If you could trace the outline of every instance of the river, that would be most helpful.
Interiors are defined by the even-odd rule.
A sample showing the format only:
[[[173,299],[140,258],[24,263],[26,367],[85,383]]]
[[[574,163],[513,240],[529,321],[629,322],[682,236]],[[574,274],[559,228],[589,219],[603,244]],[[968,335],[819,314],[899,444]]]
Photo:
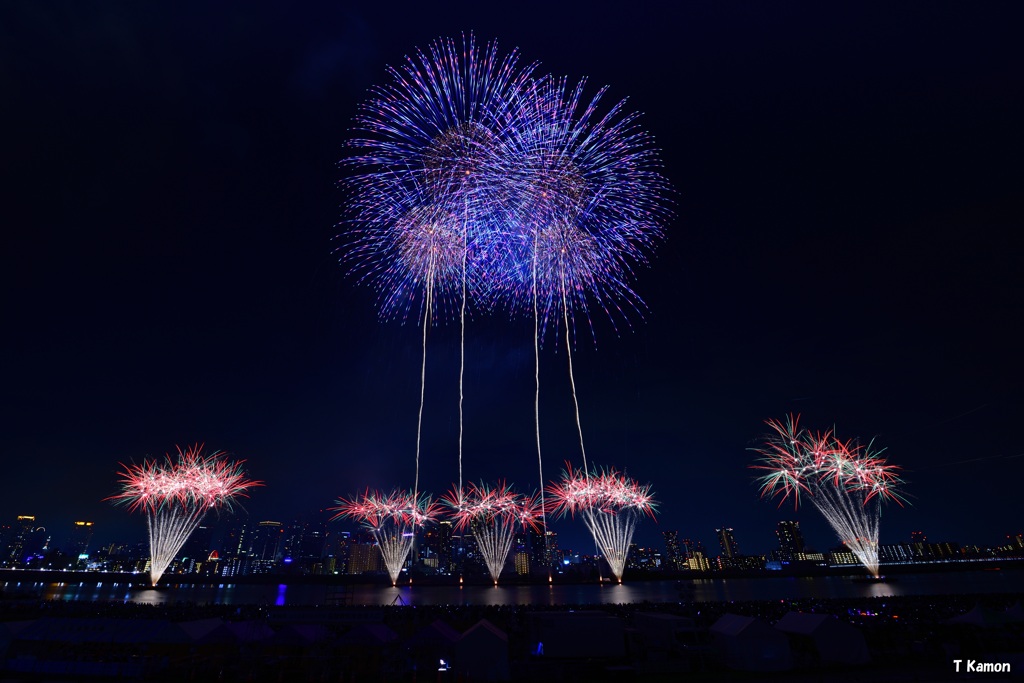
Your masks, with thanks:
[[[973,570],[942,573],[903,574],[888,582],[859,582],[840,576],[808,577],[771,577],[628,582],[624,584],[576,584],[488,586],[424,585],[393,588],[376,585],[350,585],[342,586],[298,583],[236,584],[179,584],[151,590],[144,583],[78,582],[0,582],[0,589],[9,596],[32,596],[47,600],[104,602],[221,604],[230,605],[255,604],[299,606],[336,605],[571,605],[693,601],[728,601],[849,598],[922,595],[1024,593],[1024,571]]]

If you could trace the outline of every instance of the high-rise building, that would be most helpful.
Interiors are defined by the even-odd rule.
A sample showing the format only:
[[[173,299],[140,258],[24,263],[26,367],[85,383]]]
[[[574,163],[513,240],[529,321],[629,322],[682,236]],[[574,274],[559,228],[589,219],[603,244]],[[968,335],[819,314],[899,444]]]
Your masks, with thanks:
[[[537,570],[543,569],[546,573],[547,567],[545,560],[545,556],[546,550],[543,529],[538,527],[529,530],[529,541],[531,556],[531,566]]]
[[[542,529],[535,529],[530,531],[530,561],[532,571],[547,573],[552,566],[556,564],[560,555],[558,550],[557,533],[549,530],[545,534]]]
[[[641,547],[631,543],[626,565],[630,569],[644,571],[652,571],[663,570],[663,556],[657,549],[649,547]]]
[[[776,534],[778,538],[780,551],[784,553],[794,554],[804,552],[805,548],[804,540],[800,528],[798,521],[780,521],[777,526]]]
[[[455,562],[456,557],[453,546],[454,534],[453,523],[447,519],[438,523],[437,528],[437,539],[438,569],[439,573],[449,575],[453,574],[456,571]]]
[[[734,530],[731,528],[718,528],[715,531],[722,550],[723,556],[730,559],[735,558],[739,556],[739,551],[737,543],[734,536]]]
[[[677,571],[682,570],[685,566],[686,556],[681,546],[677,531],[662,531],[666,550],[665,556],[668,569]]]
[[[348,574],[353,575],[380,572],[383,568],[383,563],[380,549],[375,545],[367,543],[354,543],[349,546],[348,567]]]
[[[47,538],[45,528],[37,526],[35,515],[19,515],[10,531],[11,538],[8,544],[3,560],[9,564],[20,564],[24,562],[30,557],[41,553],[45,549]]]
[[[93,536],[94,528],[94,523],[90,521],[75,521],[72,526],[66,553],[70,556],[73,561],[82,556],[87,555],[90,542]]]
[[[193,571],[194,563],[204,563],[210,557],[214,530],[212,525],[203,523],[196,528],[186,541],[178,555],[186,564],[185,569],[186,573]]]
[[[283,528],[281,544],[278,553],[284,569],[294,573],[315,575],[326,573],[324,559],[328,551],[328,535],[326,519],[318,518],[311,519],[295,520]]]
[[[687,565],[690,570],[703,572],[710,571],[711,566],[710,562],[703,552],[699,551],[694,551],[687,560]]]
[[[511,550],[513,563],[516,574],[522,576],[530,574],[531,568],[528,538],[526,533],[521,532],[514,535]]]
[[[558,543],[557,533],[549,530],[545,533],[546,541],[546,546],[547,550],[545,556],[545,567],[551,567],[557,564],[561,561],[561,554]]]
[[[256,574],[269,573],[273,571],[277,562],[280,558],[281,541],[284,534],[284,528],[281,522],[267,520],[259,522],[254,531],[250,548],[250,572]]]
[[[420,568],[429,573],[440,573],[440,532],[439,527],[433,526],[429,527],[421,527],[417,533],[417,540],[414,546]]]
[[[688,538],[680,540],[680,545],[685,558],[688,559],[692,557],[696,553],[700,553],[703,555],[707,556],[707,553],[701,541],[695,541]]]

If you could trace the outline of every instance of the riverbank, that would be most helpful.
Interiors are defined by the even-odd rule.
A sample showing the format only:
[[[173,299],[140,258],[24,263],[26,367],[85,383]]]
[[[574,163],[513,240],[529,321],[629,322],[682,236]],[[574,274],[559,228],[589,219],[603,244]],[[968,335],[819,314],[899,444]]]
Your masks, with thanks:
[[[86,680],[100,676],[159,681],[221,678],[227,680],[466,680],[479,652],[501,665],[508,680],[611,681],[676,681],[682,676],[694,681],[870,680],[874,681],[957,680],[953,659],[1021,661],[1024,638],[1023,592],[987,595],[944,595],[822,600],[691,602],[539,606],[535,605],[335,606],[212,605],[31,601],[0,603],[0,679],[34,677]],[[832,616],[862,633],[869,657],[859,664],[842,666],[822,660],[809,637],[788,636],[789,664],[777,671],[737,669],[725,654],[715,623],[730,614],[770,627],[790,612]],[[438,672],[441,659],[454,668]]]

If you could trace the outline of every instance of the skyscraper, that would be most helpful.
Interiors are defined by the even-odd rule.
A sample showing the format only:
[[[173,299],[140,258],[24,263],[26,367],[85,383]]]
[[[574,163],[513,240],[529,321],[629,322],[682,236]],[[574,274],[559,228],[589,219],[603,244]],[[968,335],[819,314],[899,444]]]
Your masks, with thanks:
[[[722,550],[723,557],[731,559],[739,556],[739,551],[737,543],[734,536],[734,530],[731,528],[719,528],[715,530]]]
[[[558,550],[557,533],[549,530],[545,534],[542,529],[531,529],[529,533],[530,555],[530,566],[532,572],[547,574],[552,566],[558,562],[560,557]]]
[[[94,530],[94,523],[90,521],[75,521],[72,526],[69,541],[67,548],[67,554],[74,560],[88,553],[88,548],[92,538]]]
[[[455,573],[455,554],[453,544],[454,537],[453,524],[450,520],[445,520],[438,523],[437,527],[438,535],[438,569],[439,573],[449,575]]]
[[[522,531],[514,535],[511,550],[513,562],[516,574],[522,576],[530,574],[531,568],[527,534]]]
[[[804,541],[798,521],[780,521],[777,526],[776,534],[778,538],[780,551],[792,555],[803,552],[805,547]]]
[[[16,523],[10,531],[11,538],[7,546],[3,560],[9,564],[19,564],[25,561],[28,556],[42,552],[46,544],[46,528],[36,526],[36,517],[32,515],[19,515],[16,519]]]
[[[250,555],[251,560],[250,573],[268,573],[272,571],[279,556],[280,548],[284,530],[282,523],[275,521],[260,521],[253,534]]]
[[[682,570],[685,566],[686,557],[681,547],[678,535],[678,531],[662,531],[666,549],[666,562],[669,569],[677,571]]]
[[[382,571],[384,567],[380,550],[377,545],[366,543],[354,543],[349,546],[348,570],[347,574],[354,575],[366,573],[374,573]]]

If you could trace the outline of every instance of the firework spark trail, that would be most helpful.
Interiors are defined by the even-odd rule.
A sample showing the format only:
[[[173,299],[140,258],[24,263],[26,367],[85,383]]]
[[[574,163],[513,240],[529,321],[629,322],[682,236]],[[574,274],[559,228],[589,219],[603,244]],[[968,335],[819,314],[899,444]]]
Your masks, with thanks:
[[[568,368],[572,398],[574,403],[574,411],[584,472],[588,472],[586,454],[580,417],[579,404],[577,396],[573,367],[572,356],[572,343],[570,337],[570,332],[568,311],[568,307],[563,302],[563,313],[565,321],[566,341],[566,352],[568,360]]]
[[[187,509],[176,506],[172,506],[158,510],[146,509],[148,535],[151,552],[150,563],[150,575],[151,585],[156,586],[166,569],[173,561],[181,549],[206,515],[206,510],[199,508]]]
[[[495,586],[503,569],[517,529],[529,527],[537,528],[537,519],[542,510],[535,496],[527,496],[515,493],[508,485],[502,483],[495,487],[470,484],[466,490],[461,489],[453,490],[442,499],[452,510],[453,517],[459,530],[471,529]]]
[[[414,500],[418,499],[419,492],[418,487],[419,477],[423,413],[425,401],[425,377],[427,353],[427,340],[431,317],[432,291],[432,284],[428,284],[425,299],[425,310],[423,322],[421,378],[421,384],[420,401],[418,413],[415,458],[415,473],[413,493]]]
[[[634,510],[628,509],[615,513],[595,508],[585,508],[581,514],[586,525],[616,579],[621,582],[630,546],[635,529],[638,516]]]
[[[551,562],[547,524],[547,509],[544,497],[544,482],[539,415],[540,385],[539,324],[536,281],[536,262],[537,256],[535,231],[533,255],[532,282],[533,317],[534,327],[535,385],[535,400],[534,404],[535,432],[538,462],[542,525],[542,532],[544,540],[544,561],[551,581]]]
[[[552,512],[563,515],[579,513],[617,580],[621,582],[633,534],[639,517],[645,514],[653,518],[656,505],[648,485],[641,485],[613,469],[587,473],[567,467],[561,482],[549,487]]]
[[[812,503],[824,517],[844,544],[873,576],[879,576],[878,545],[881,508],[878,497],[868,502],[855,490],[851,491],[844,486],[836,486],[829,482],[820,482],[812,486],[813,493],[809,497]]]
[[[538,464],[543,482],[539,426],[539,347],[542,330],[559,318],[564,326],[568,370],[584,476],[589,472],[573,365],[574,321],[576,311],[582,311],[593,334],[589,310],[593,304],[607,311],[622,311],[619,301],[626,301],[637,311],[644,306],[627,281],[632,274],[632,262],[643,264],[662,232],[662,225],[668,216],[662,196],[669,186],[657,172],[657,151],[648,135],[635,128],[636,115],[624,114],[624,101],[617,104],[599,121],[595,115],[603,89],[585,106],[581,106],[585,80],[569,92],[565,81],[548,78],[532,82],[528,95],[519,103],[517,123],[511,145],[523,161],[520,177],[526,179],[515,188],[523,211],[518,230],[529,232],[529,239],[520,239],[512,244],[530,244],[529,267],[529,278],[519,281],[528,284],[504,293],[514,302],[522,297],[516,290],[528,289],[534,322],[535,368],[535,426],[537,434]],[[594,517],[595,543],[602,527]]]
[[[203,446],[198,444],[183,451],[179,447],[177,461],[168,454],[164,461],[148,460],[139,465],[125,465],[120,477],[122,492],[108,499],[127,505],[130,511],[141,510],[146,514],[151,553],[150,564],[151,583],[155,586],[189,537],[209,511],[223,507],[230,509],[236,499],[247,494],[247,490],[263,483],[246,479],[242,466],[243,461],[229,461],[223,452],[215,452],[209,455],[202,455]]]
[[[874,577],[878,576],[878,543],[882,500],[889,499],[902,505],[904,501],[897,489],[901,482],[897,467],[887,464],[871,443],[864,447],[853,442],[839,440],[832,431],[813,433],[798,427],[799,416],[789,416],[785,422],[767,420],[773,431],[759,448],[752,449],[762,456],[752,468],[766,472],[759,477],[763,497],[779,496],[781,505],[788,497],[793,496],[795,506],[799,506],[801,494],[810,499],[845,545]]]
[[[397,579],[412,547],[416,529],[434,520],[439,512],[437,504],[425,495],[399,491],[384,493],[367,490],[363,495],[349,499],[338,499],[336,507],[330,509],[338,512],[332,519],[343,517],[355,519],[371,532],[379,548],[393,585],[397,584]]]
[[[587,100],[584,80],[571,87],[566,79],[532,78],[535,65],[519,68],[517,50],[500,59],[494,42],[480,50],[471,34],[458,51],[452,40],[438,40],[397,67],[389,67],[390,83],[372,88],[355,121],[358,136],[349,143],[356,152],[341,163],[353,172],[344,183],[350,194],[343,258],[359,280],[377,288],[382,317],[408,318],[411,310],[421,309],[424,327],[414,497],[418,494],[425,383],[427,326],[456,314],[460,324],[458,487],[462,491],[466,303],[489,311],[500,306],[530,310],[534,320],[535,374],[535,427],[546,554],[548,541],[539,415],[541,338],[549,327],[555,337],[564,322],[569,372],[585,480],[589,475],[572,360],[577,315],[583,315],[593,335],[592,309],[604,310],[613,323],[645,308],[631,283],[637,265],[646,265],[671,215],[665,198],[672,190],[660,170],[659,154],[652,137],[638,126],[638,114],[627,112],[624,99],[600,114],[605,88]]]

